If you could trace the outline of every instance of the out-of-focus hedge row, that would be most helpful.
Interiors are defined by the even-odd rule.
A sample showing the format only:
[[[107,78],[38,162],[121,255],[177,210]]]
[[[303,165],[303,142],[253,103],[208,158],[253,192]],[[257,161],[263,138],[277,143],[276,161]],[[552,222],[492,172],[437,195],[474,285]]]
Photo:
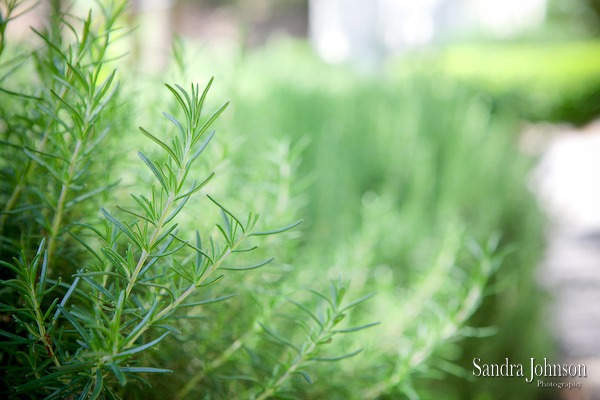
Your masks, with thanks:
[[[441,74],[457,79],[464,84],[489,93],[496,101],[498,107],[509,108],[525,119],[537,121],[568,122],[576,124],[586,124],[600,115],[600,41],[588,40],[584,41],[568,41],[555,43],[515,42],[506,42],[449,46],[435,55],[422,56],[420,62],[427,58]]]

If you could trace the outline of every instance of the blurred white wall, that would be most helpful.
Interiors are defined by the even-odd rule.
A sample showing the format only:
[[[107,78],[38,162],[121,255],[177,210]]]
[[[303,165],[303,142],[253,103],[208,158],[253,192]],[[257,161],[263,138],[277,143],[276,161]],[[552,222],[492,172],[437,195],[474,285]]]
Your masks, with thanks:
[[[504,0],[500,1],[496,0],[472,0],[472,18],[482,29],[487,30],[500,37],[507,37],[521,32],[527,29],[538,26],[544,22],[546,9],[546,0]]]
[[[426,45],[435,41],[444,40],[450,35],[466,31],[478,31],[501,37],[507,37],[540,25],[544,21],[546,9],[546,0],[350,0],[309,0],[309,32],[312,43],[322,58],[330,63],[338,63],[350,60],[366,66],[375,65],[387,54]]]
[[[172,41],[173,29],[171,25],[171,16],[173,1],[169,0],[134,0],[133,5],[136,15],[137,29],[135,33],[138,47],[137,52],[139,67],[143,72],[158,72],[163,70],[166,66]]]

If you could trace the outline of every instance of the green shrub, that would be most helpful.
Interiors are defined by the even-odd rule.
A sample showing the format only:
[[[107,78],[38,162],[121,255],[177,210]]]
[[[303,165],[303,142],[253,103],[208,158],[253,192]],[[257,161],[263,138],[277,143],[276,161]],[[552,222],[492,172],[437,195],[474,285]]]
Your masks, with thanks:
[[[597,74],[600,70],[599,43],[595,41],[536,42],[492,43],[449,46],[437,55],[426,57],[439,73],[460,81],[476,90],[480,90],[489,94],[497,104],[497,108],[507,109],[525,119],[536,121],[567,122],[579,125],[585,124],[597,118],[600,114],[600,108],[597,101],[600,95],[600,81]]]
[[[435,272],[445,245],[456,235],[458,243],[448,251],[454,261],[452,269],[445,271],[442,287],[450,297],[459,298],[478,285],[472,280],[481,266],[468,250],[469,239],[482,244],[500,234],[499,249],[512,248],[483,292],[490,295],[483,304],[483,310],[466,324],[498,330],[491,338],[471,338],[456,347],[452,344],[467,331],[462,329],[454,339],[434,341],[428,334],[424,337],[436,344],[432,356],[414,369],[438,377],[440,368],[461,376],[460,380],[446,380],[439,392],[417,381],[422,396],[458,398],[474,398],[485,391],[495,398],[533,398],[538,391],[530,385],[508,384],[499,380],[464,381],[471,374],[472,358],[484,354],[490,359],[507,357],[525,362],[535,354],[552,356],[547,329],[539,310],[544,299],[531,277],[543,251],[542,216],[531,193],[526,189],[526,175],[534,163],[515,148],[520,126],[519,115],[509,109],[497,110],[493,98],[452,79],[430,72],[424,66],[417,72],[398,77],[396,70],[384,77],[360,77],[343,68],[326,66],[315,60],[301,44],[274,43],[266,49],[249,54],[238,67],[237,90],[239,101],[233,110],[232,129],[252,138],[245,150],[258,154],[269,137],[291,137],[292,143],[309,138],[298,172],[298,181],[313,179],[314,183],[301,191],[307,202],[302,211],[306,226],[303,253],[313,267],[297,269],[298,280],[309,282],[322,274],[322,264],[331,264],[330,275],[342,272],[358,287],[379,291],[376,299],[365,306],[383,325],[372,331],[369,359],[359,358],[344,363],[346,373],[364,378],[359,385],[364,389],[390,378],[399,364],[411,358],[409,348],[418,349],[417,332],[439,333],[439,321],[452,320],[451,301],[440,292],[427,296],[428,290],[419,289],[438,276]],[[413,300],[421,296],[426,310],[413,319],[404,331],[392,322],[404,314],[413,315]],[[338,398],[354,398],[357,389],[345,386],[347,374],[342,376],[333,393],[344,393]],[[336,376],[329,378],[320,397],[334,396],[326,388],[335,382]],[[436,304],[448,314],[436,316]],[[397,385],[387,389],[397,394]]]
[[[442,371],[469,376],[471,352],[519,359],[532,336],[521,334],[538,327],[530,273],[540,249],[540,217],[523,184],[530,163],[511,148],[512,115],[494,115],[486,98],[451,81],[410,78],[371,79],[323,65],[293,44],[274,46],[233,59],[218,54],[188,59],[189,53],[177,53],[179,82],[219,70],[214,91],[232,98],[232,107],[212,107],[205,91],[193,84],[189,90],[173,85],[158,92],[153,78],[139,84],[130,71],[120,71],[128,85],[118,86],[111,46],[116,25],[123,22],[123,7],[110,3],[81,19],[58,11],[47,32],[39,33],[38,48],[6,64],[2,103],[2,238],[2,359],[4,395],[15,397],[267,399],[288,397],[340,399],[442,397],[469,398],[493,389],[493,382],[450,383],[438,394],[418,378],[439,377]],[[303,217],[304,225],[270,230]],[[492,334],[491,324],[500,329],[494,338],[461,339]],[[215,136],[207,130],[213,122],[225,132]],[[505,396],[532,398],[525,389]],[[250,209],[255,211],[242,218],[239,210]],[[128,148],[141,150],[129,158]],[[160,119],[156,109],[167,110]]]
[[[84,398],[117,398],[134,396],[139,386],[130,382],[172,370],[148,365],[149,351],[169,335],[182,333],[174,326],[178,320],[195,319],[199,308],[234,297],[235,293],[217,296],[209,288],[224,278],[222,271],[252,270],[267,265],[273,258],[245,267],[228,266],[230,255],[253,251],[252,238],[279,234],[297,226],[300,222],[274,230],[257,231],[258,214],[250,212],[244,222],[211,196],[207,198],[219,208],[222,220],[202,242],[200,232],[180,232],[175,220],[191,198],[209,182],[215,173],[190,183],[193,167],[213,137],[207,130],[228,104],[205,117],[205,100],[212,80],[201,93],[197,84],[190,91],[166,85],[178,103],[184,120],[162,113],[177,129],[170,139],[161,139],[143,128],[139,130],[163,151],[156,162],[141,152],[137,153],[156,180],[143,195],[131,195],[136,207],[120,207],[122,218],[101,207],[102,223],[90,216],[90,199],[115,185],[98,186],[92,164],[100,160],[95,150],[104,145],[103,138],[112,131],[110,121],[118,115],[108,106],[117,93],[116,70],[106,70],[108,49],[116,22],[125,4],[101,6],[101,24],[92,19],[92,12],[83,20],[58,11],[47,33],[37,33],[45,46],[29,56],[36,64],[39,81],[19,92],[6,89],[5,93],[20,104],[16,111],[2,114],[5,125],[3,133],[4,173],[8,178],[4,193],[2,221],[3,310],[13,319],[2,331],[4,393],[7,397]],[[361,330],[374,324],[343,329],[338,328],[348,311],[372,296],[345,303],[346,282],[332,281],[328,295],[309,287],[317,305],[316,311],[293,299],[288,301],[305,314],[291,318],[306,331],[286,339],[271,327],[271,321],[255,319],[249,326],[257,326],[289,356],[288,361],[263,360],[258,367],[274,365],[272,372],[245,376],[240,365],[235,376],[223,376],[224,380],[256,382],[244,397],[263,399],[280,394],[291,375],[298,374],[311,381],[304,369],[318,361],[334,361],[354,356],[361,350],[331,358],[320,353],[322,345],[331,342],[334,336]],[[228,390],[217,384],[210,391],[225,399],[240,390],[235,383]],[[241,345],[234,344],[206,367],[217,368]],[[90,243],[79,229],[89,230],[99,243]],[[73,252],[75,246],[87,251],[87,259]],[[212,335],[222,336],[222,327],[211,326]],[[64,28],[73,31],[72,41],[64,39]],[[270,355],[283,351],[275,346]]]

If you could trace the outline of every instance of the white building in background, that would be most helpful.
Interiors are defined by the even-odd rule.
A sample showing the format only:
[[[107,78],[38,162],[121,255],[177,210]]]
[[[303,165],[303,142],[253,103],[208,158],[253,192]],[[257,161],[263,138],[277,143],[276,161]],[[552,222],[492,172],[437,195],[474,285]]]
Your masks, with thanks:
[[[546,0],[309,0],[309,32],[312,43],[323,59],[334,64],[350,60],[356,61],[367,67],[377,64],[387,54],[421,46],[443,39],[447,35],[464,30],[480,30],[501,37],[506,37],[537,26],[545,20]]]

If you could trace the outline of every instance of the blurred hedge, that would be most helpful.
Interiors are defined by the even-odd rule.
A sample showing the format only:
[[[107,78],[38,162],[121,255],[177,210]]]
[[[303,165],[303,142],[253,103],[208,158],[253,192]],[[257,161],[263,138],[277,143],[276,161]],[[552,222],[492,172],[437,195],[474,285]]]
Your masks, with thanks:
[[[449,227],[463,226],[466,234],[480,241],[500,232],[503,245],[512,244],[515,250],[502,265],[483,308],[472,320],[474,327],[498,327],[498,335],[486,338],[472,338],[461,344],[459,350],[442,350],[430,364],[434,371],[447,359],[457,364],[459,375],[471,375],[473,357],[524,363],[531,357],[552,357],[545,325],[540,314],[543,297],[536,288],[532,275],[543,251],[543,220],[532,194],[526,189],[526,176],[534,162],[518,152],[516,142],[520,126],[519,115],[513,109],[499,110],[495,95],[483,93],[474,77],[469,85],[457,77],[436,73],[435,66],[416,69],[407,74],[390,73],[372,76],[357,75],[347,68],[327,66],[315,59],[304,45],[283,42],[245,55],[236,68],[234,113],[230,130],[250,138],[243,153],[260,157],[269,138],[290,138],[293,144],[308,136],[310,142],[302,155],[298,181],[312,176],[314,183],[303,190],[307,205],[299,212],[306,220],[303,255],[298,265],[308,265],[298,275],[300,281],[308,275],[322,276],[331,262],[330,274],[340,272],[379,291],[384,296],[398,297],[402,290],[409,290],[433,261]],[[438,392],[424,382],[422,395],[432,398],[516,398],[531,399],[540,394],[533,386],[512,380],[509,386],[501,379],[467,381],[446,379]],[[391,270],[390,281],[378,277],[380,270]],[[366,255],[358,258],[355,246],[365,246]],[[372,332],[376,344],[387,333]],[[362,372],[378,380],[368,365]],[[330,377],[329,386],[345,377]],[[340,249],[351,255],[340,260]],[[440,376],[427,368],[426,376]],[[468,257],[462,256],[458,263],[468,263]],[[372,310],[374,316],[382,311]]]
[[[447,234],[459,231],[481,243],[500,233],[500,248],[513,248],[485,293],[487,298],[479,312],[469,321],[469,326],[497,329],[495,336],[448,343],[418,368],[424,373],[410,377],[423,398],[440,399],[534,399],[545,393],[521,380],[487,379],[465,380],[471,373],[473,356],[493,362],[527,363],[530,357],[552,358],[547,326],[541,311],[544,300],[532,277],[543,250],[543,217],[525,183],[535,161],[518,152],[516,144],[525,110],[504,100],[503,85],[494,93],[492,84],[476,76],[476,68],[469,74],[444,67],[443,57],[428,55],[390,65],[388,71],[368,76],[356,74],[350,68],[325,65],[312,55],[306,43],[282,41],[249,51],[191,51],[183,58],[190,72],[158,77],[181,83],[216,74],[215,97],[232,99],[231,107],[223,118],[225,128],[213,144],[219,150],[209,158],[227,157],[228,162],[217,167],[223,191],[240,202],[230,207],[261,211],[261,199],[269,195],[281,196],[274,185],[256,193],[256,182],[271,182],[274,165],[280,169],[274,174],[289,180],[290,212],[305,219],[299,244],[284,259],[294,260],[277,274],[278,284],[285,281],[290,286],[304,285],[341,274],[352,279],[355,291],[380,291],[367,316],[385,322],[357,340],[365,355],[341,364],[337,372],[323,367],[315,375],[321,378],[313,386],[299,385],[294,388],[300,398],[360,399],[361,391],[378,383],[397,357],[399,347],[413,336],[418,337],[420,326],[413,326],[411,332],[394,332],[387,323],[401,317],[406,299],[434,264]],[[290,172],[277,159],[277,150],[288,143],[301,160]],[[473,259],[465,248],[459,249],[456,263],[466,276]],[[232,313],[228,325],[240,323],[237,313]],[[461,281],[462,276],[448,276],[448,280]],[[398,398],[396,392],[380,398]],[[447,371],[462,376],[453,380]],[[177,362],[185,363],[184,353]],[[513,91],[521,88],[514,82]],[[523,91],[525,98],[533,92]]]
[[[600,41],[588,40],[587,41],[543,42],[507,42],[457,45],[448,47],[436,55],[428,55],[442,74],[458,80],[471,87],[485,91],[494,97],[500,107],[509,108],[525,119],[536,121],[568,122],[580,125],[585,124],[600,116]]]

